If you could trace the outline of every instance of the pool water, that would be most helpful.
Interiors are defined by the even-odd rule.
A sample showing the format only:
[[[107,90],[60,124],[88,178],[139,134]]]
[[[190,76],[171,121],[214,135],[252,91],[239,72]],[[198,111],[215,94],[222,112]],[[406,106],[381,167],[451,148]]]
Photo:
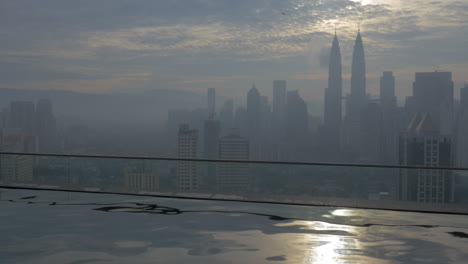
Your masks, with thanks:
[[[314,207],[228,202],[167,199],[117,195],[0,189],[0,263],[68,263],[72,264],[103,263],[468,263],[468,216],[324,207]]]

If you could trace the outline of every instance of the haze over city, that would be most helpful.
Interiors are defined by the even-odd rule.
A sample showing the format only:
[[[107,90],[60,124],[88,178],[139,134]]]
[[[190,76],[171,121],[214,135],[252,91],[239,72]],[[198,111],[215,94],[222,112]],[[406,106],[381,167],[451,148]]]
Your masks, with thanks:
[[[0,223],[0,258],[2,263],[234,263],[421,263],[467,263],[468,213],[468,0],[103,0],[0,0]]]

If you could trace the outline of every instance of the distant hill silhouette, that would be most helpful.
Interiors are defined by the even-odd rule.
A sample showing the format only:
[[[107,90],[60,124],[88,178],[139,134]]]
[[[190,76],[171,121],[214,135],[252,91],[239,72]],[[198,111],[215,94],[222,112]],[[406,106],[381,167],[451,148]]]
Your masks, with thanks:
[[[29,90],[5,88],[0,88],[0,107],[8,107],[10,101],[17,100],[28,100],[37,101],[38,99],[47,98],[52,101],[56,116],[63,119],[76,118],[87,122],[131,124],[136,124],[159,123],[165,120],[167,116],[167,109],[184,108],[190,109],[204,106],[205,102],[205,95],[193,92],[180,90],[158,89],[141,91],[134,93],[119,93],[99,94],[83,93],[61,90]]]

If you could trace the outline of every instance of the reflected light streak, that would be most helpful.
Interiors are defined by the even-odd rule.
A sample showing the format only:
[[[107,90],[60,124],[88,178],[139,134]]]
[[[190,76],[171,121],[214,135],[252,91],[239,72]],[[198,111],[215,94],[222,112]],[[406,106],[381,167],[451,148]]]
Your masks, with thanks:
[[[355,210],[349,209],[337,209],[330,213],[333,215],[336,216],[355,216],[357,212]]]
[[[321,263],[325,264],[341,263],[356,260],[355,258],[360,257],[353,254],[362,250],[360,243],[355,235],[360,231],[355,227],[351,226],[331,224],[323,222],[303,222],[304,228],[302,229],[308,229],[312,231],[329,231],[322,234],[313,233],[309,234],[304,234],[303,241],[304,247],[307,247],[303,263]],[[349,235],[344,235],[339,231],[349,233]],[[359,259],[363,264],[362,259]]]
[[[346,249],[346,244],[343,240],[343,238],[339,236],[329,235],[322,235],[320,239],[321,243],[322,242],[327,244],[321,245],[323,246],[312,247],[308,253],[307,260],[303,263],[321,263],[325,264],[326,263],[330,264],[335,263],[342,263],[341,255],[336,252],[342,249]],[[310,239],[315,239],[310,235]]]

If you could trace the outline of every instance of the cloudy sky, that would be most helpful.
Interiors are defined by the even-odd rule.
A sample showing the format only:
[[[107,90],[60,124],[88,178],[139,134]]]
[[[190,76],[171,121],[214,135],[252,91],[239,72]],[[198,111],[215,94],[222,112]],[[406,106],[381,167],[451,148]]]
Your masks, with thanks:
[[[368,70],[369,93],[378,94],[378,78],[384,70],[393,70],[398,80],[397,88],[400,99],[411,93],[412,80],[416,71],[448,70],[453,72],[457,89],[468,79],[468,0],[421,1],[376,0],[155,0],[0,0],[0,87],[28,89],[58,89],[100,93],[154,89],[180,89],[204,92],[209,87],[217,87],[219,95],[242,97],[254,80],[262,93],[270,96],[273,79],[287,79],[289,89],[298,89],[307,100],[322,101],[327,75],[327,56],[336,24],[342,50],[346,92],[349,87],[350,58],[357,29],[360,23],[365,46]]]

